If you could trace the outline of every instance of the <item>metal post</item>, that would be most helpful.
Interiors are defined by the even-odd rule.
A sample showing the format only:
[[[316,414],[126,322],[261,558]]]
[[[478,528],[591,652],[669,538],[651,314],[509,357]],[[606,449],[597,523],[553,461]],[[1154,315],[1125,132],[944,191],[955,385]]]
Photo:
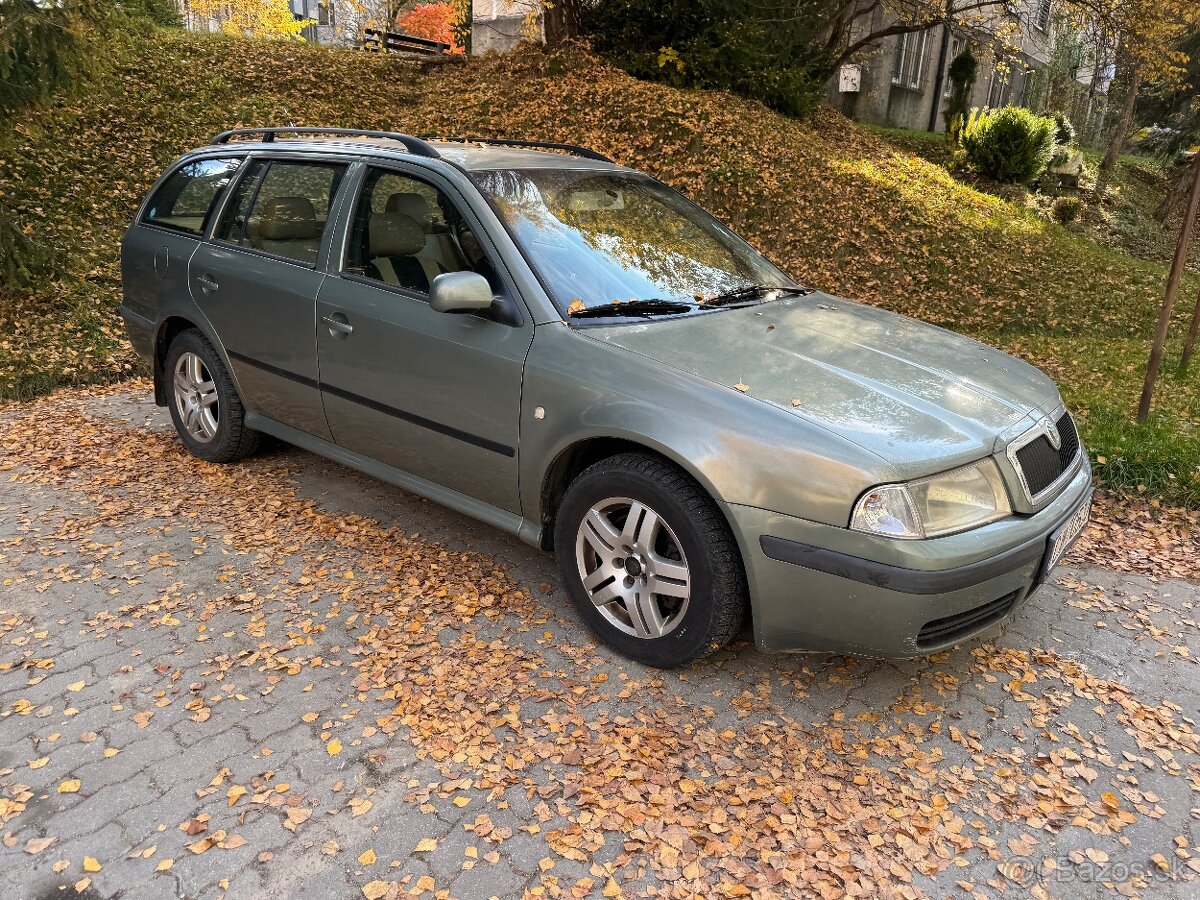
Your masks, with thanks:
[[[1200,154],[1197,154],[1193,167],[1193,182],[1189,202],[1169,276],[1152,344],[1145,381],[1137,413],[1137,422],[1144,423],[1148,417],[1170,324],[1172,311],[1186,263],[1197,214],[1200,209]]]

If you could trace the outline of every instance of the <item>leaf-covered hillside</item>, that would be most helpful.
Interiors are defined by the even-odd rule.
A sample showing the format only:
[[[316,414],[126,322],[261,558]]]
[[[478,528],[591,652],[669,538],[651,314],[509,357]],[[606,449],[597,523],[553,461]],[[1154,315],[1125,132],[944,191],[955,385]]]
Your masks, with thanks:
[[[964,186],[939,167],[896,148],[827,110],[806,124],[769,112],[757,103],[714,92],[687,92],[635,80],[576,49],[551,57],[536,54],[420,69],[410,63],[348,51],[163,32],[146,42],[118,49],[106,71],[76,97],[23,113],[9,126],[0,125],[0,194],[31,235],[59,251],[61,275],[52,286],[30,293],[0,295],[0,397],[21,397],[63,384],[119,378],[134,366],[114,312],[119,301],[119,237],[141,196],[169,160],[226,127],[292,122],[564,141],[586,144],[680,187],[744,234],[799,279],[824,289],[908,313],[998,344],[1047,368],[1077,411],[1100,472],[1111,484],[1200,505],[1200,441],[1193,428],[1200,402],[1194,379],[1164,379],[1155,420],[1147,429],[1129,426],[1164,274],[1163,266],[1097,246],[1008,202]],[[1176,332],[1181,332],[1200,281],[1188,280]]]

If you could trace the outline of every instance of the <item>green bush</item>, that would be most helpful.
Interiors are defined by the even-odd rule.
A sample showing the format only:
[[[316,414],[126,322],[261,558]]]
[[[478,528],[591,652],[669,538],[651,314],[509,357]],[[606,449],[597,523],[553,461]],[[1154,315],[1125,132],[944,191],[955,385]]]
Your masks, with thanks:
[[[1074,144],[1076,139],[1077,133],[1074,126],[1064,113],[1059,112],[1054,114],[1054,119],[1056,127],[1056,143],[1063,147],[1067,147]]]
[[[684,87],[713,88],[741,93],[788,115],[804,116],[816,108],[832,70],[831,57],[822,38],[829,26],[829,6],[823,3],[797,6],[793,0],[765,0],[749,5],[737,0],[587,0],[581,6],[581,25],[597,52],[637,77]]]
[[[1043,173],[1052,160],[1056,147],[1057,125],[1053,119],[1037,115],[1023,108],[1007,107],[999,110],[974,110],[963,131],[963,144],[969,163],[982,174],[998,182],[1027,184]]]
[[[954,59],[949,66],[948,75],[951,84],[950,96],[945,109],[947,139],[954,145],[958,145],[970,109],[969,98],[977,78],[979,64],[968,44]]]
[[[0,202],[0,286],[16,289],[26,288],[48,277],[55,269],[55,260],[51,251],[42,244],[32,240],[15,216]]]

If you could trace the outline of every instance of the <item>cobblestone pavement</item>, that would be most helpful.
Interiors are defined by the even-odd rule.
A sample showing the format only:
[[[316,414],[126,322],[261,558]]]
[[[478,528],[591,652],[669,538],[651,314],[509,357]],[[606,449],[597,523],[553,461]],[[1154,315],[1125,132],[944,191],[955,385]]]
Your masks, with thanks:
[[[92,397],[80,392],[0,411],[0,890],[2,898],[323,897],[586,895],[825,896],[1200,896],[1200,758],[1194,726],[1200,689],[1197,587],[1066,564],[995,643],[974,642],[936,658],[898,662],[758,653],[746,639],[693,668],[667,674],[644,669],[596,647],[567,605],[550,559],[484,526],[308,454],[281,448],[233,469],[205,466],[184,456],[140,384]]]

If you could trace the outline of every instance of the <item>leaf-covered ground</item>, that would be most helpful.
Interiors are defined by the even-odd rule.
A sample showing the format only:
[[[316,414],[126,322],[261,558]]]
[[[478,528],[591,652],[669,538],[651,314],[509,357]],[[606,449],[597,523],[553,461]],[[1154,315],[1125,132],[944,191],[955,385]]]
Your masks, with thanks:
[[[113,390],[75,389],[0,412],[0,896],[161,898],[358,897],[826,897],[1133,897],[1194,898],[1200,870],[1195,821],[1200,807],[1200,629],[1195,585],[1120,575],[1082,563],[1087,556],[1112,561],[1140,542],[1136,521],[1117,521],[1107,506],[1088,540],[1000,639],[909,662],[759,654],[743,640],[685,671],[648,671],[595,645],[567,605],[547,556],[409,495],[294,449],[224,467],[189,458],[142,380]],[[1181,572],[1195,572],[1196,544],[1176,535],[1165,554]]]
[[[32,235],[60,251],[63,275],[53,287],[28,294],[0,296],[0,397],[32,396],[58,385],[124,378],[134,365],[114,313],[119,298],[118,239],[138,200],[167,161],[227,126],[287,122],[404,129],[414,132],[494,135],[584,143],[655,174],[687,192],[747,236],[800,279],[832,292],[880,304],[989,341],[1038,363],[1061,383],[1067,402],[1077,411],[1100,477],[1115,488],[1200,506],[1200,438],[1195,429],[1200,400],[1196,377],[1164,377],[1153,422],[1140,429],[1130,424],[1164,276],[1164,267],[1087,241],[1020,207],[956,182],[945,170],[885,142],[826,109],[805,124],[767,112],[758,104],[715,92],[685,92],[635,80],[578,51],[550,58],[535,54],[421,71],[406,62],[343,51],[162,32],[148,43],[115,48],[105,73],[75,98],[26,112],[0,134],[0,192]],[[1174,331],[1181,333],[1200,280],[1188,278]]]

